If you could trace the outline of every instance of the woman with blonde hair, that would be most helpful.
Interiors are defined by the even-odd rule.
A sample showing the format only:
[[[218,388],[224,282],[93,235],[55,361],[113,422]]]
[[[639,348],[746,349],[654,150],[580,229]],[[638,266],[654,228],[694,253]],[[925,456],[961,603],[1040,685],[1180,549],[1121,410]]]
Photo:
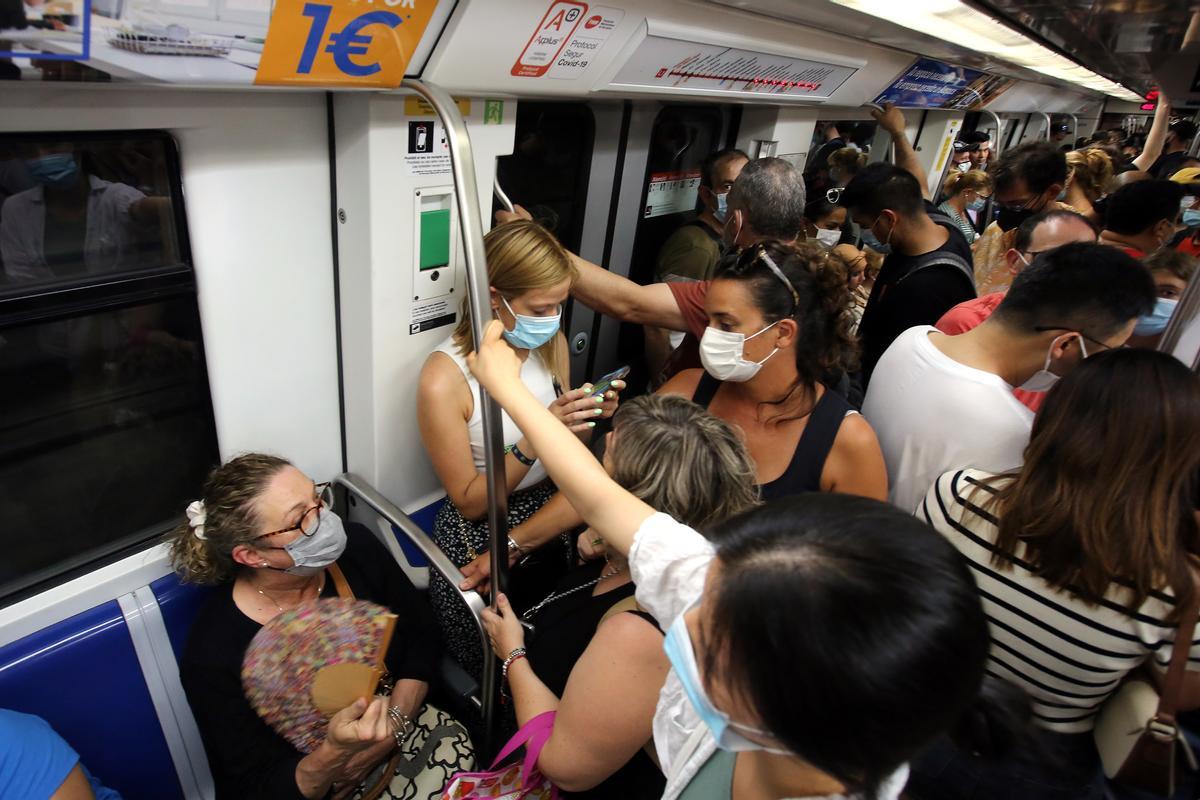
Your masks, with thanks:
[[[496,227],[485,236],[491,309],[505,327],[504,339],[522,359],[521,381],[565,424],[585,438],[599,419],[611,416],[616,407],[616,392],[593,398],[589,386],[564,393],[569,377],[566,341],[560,329],[561,312],[577,273],[566,250],[548,231],[532,221],[519,220]],[[461,568],[488,551],[487,476],[484,470],[484,436],[478,385],[468,370],[466,358],[473,350],[472,323],[465,300],[458,328],[427,358],[419,379],[417,405],[418,422],[424,446],[448,497],[434,521],[434,541]],[[553,491],[535,451],[508,417],[502,414],[509,531],[526,520],[546,503]],[[533,553],[510,536],[510,555],[522,558],[513,570],[510,593],[520,609],[544,596],[573,564],[572,544],[564,532]],[[435,575],[430,582],[431,598],[441,621],[449,650],[472,674],[479,675],[482,667],[478,636],[469,611],[449,585]]]
[[[518,725],[546,711],[558,711],[553,731],[539,759],[539,767],[559,788],[590,800],[658,800],[664,788],[665,777],[643,749],[649,743],[657,698],[669,666],[663,647],[663,630],[634,600],[635,587],[624,555],[599,541],[604,558],[576,568],[543,600],[523,615],[485,613],[484,620],[498,658],[505,659],[515,650],[524,650],[530,668],[506,672]],[[624,404],[616,416],[604,458],[604,469],[613,480],[656,511],[670,515],[703,532],[714,532],[724,521],[758,504],[754,466],[736,430],[682,397],[657,395],[639,397]]]
[[[1113,158],[1102,149],[1093,147],[1081,150],[1069,151],[1066,156],[1069,172],[1063,200],[1096,226],[1103,227],[1104,221],[1094,205],[1105,193],[1114,173]]]
[[[828,168],[832,184],[837,187],[844,187],[868,162],[868,155],[855,147],[843,147],[830,154],[828,160]]]
[[[954,172],[947,177],[943,187],[946,198],[937,208],[952,219],[969,243],[973,243],[979,235],[968,213],[968,209],[977,213],[982,210],[993,189],[991,178],[983,170],[970,170],[965,172]]]

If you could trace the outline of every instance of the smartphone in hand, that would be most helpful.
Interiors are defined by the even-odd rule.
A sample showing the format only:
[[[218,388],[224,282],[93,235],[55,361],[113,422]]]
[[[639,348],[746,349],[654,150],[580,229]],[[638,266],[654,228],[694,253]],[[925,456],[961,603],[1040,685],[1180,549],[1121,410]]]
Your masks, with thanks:
[[[624,379],[630,372],[630,368],[627,364],[603,376],[593,384],[591,395],[603,395],[610,387],[613,381]]]

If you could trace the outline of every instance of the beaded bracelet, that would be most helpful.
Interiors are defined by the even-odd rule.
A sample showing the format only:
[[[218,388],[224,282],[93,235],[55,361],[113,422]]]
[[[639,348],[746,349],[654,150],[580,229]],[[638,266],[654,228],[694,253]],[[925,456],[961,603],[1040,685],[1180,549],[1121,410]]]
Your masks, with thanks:
[[[502,678],[506,680],[510,665],[516,661],[526,657],[527,653],[526,649],[522,647],[513,649],[504,662],[502,668]]]

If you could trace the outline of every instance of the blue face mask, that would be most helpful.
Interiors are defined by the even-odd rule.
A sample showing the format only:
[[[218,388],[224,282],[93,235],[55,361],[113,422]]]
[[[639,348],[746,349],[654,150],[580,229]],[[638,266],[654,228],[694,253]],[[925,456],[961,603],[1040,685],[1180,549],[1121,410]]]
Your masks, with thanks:
[[[714,217],[719,224],[724,224],[728,215],[728,209],[727,200],[728,192],[718,194],[714,193],[714,197],[716,198],[717,206],[713,213]]]
[[[967,206],[970,210],[978,212],[983,210],[986,204],[987,198],[981,197],[977,197],[967,204]]]
[[[877,252],[885,255],[891,253],[891,246],[880,242],[874,234],[867,227],[861,227],[861,236],[863,244],[868,247]]]
[[[560,328],[561,311],[551,316],[540,317],[517,314],[511,307],[506,298],[501,297],[504,305],[517,321],[513,331],[506,330],[503,335],[512,346],[522,349],[535,349],[550,341]]]
[[[1200,227],[1200,209],[1189,209],[1184,210],[1182,213],[1182,222],[1187,228]]]
[[[43,156],[25,161],[26,167],[32,177],[40,184],[57,189],[66,189],[75,185],[78,179],[79,172],[78,167],[73,155],[68,153],[60,153]]]
[[[714,707],[705,692],[700,677],[684,615],[680,614],[668,630],[664,639],[664,650],[688,698],[704,725],[708,727],[720,749],[734,752],[759,750],[782,755],[791,755],[785,751],[771,749],[746,738],[734,728],[739,728],[761,736],[770,736],[764,732],[732,722],[727,715]]]
[[[1148,336],[1161,334],[1166,328],[1179,300],[1159,297],[1156,301],[1155,307],[1152,312],[1139,318],[1135,326],[1133,333],[1138,336]]]

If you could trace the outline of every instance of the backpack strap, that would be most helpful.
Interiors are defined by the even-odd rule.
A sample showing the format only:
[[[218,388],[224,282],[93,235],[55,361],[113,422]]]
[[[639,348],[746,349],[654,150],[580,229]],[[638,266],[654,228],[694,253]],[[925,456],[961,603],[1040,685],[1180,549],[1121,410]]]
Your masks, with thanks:
[[[897,285],[917,273],[928,268],[938,266],[952,266],[965,276],[973,289],[975,286],[974,267],[964,258],[956,253],[943,250],[937,250],[918,257],[913,268],[896,282]]]

